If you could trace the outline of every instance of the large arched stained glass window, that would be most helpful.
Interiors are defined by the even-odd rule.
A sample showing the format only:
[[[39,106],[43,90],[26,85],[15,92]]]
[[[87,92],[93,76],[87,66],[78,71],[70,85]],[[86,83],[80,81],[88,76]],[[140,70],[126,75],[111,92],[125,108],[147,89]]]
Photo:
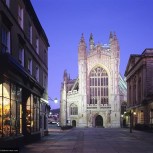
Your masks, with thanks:
[[[97,104],[97,101],[100,101],[100,104],[108,104],[108,75],[106,71],[106,70],[101,67],[96,67],[96,68],[91,70],[90,74],[89,78],[90,76],[90,104]]]

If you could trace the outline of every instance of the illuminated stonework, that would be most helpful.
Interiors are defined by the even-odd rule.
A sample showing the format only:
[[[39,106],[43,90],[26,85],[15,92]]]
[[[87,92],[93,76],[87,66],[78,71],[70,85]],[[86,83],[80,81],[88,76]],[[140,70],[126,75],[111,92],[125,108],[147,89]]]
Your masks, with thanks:
[[[64,71],[64,75],[63,82],[61,89],[61,111],[60,109],[61,115],[61,125],[71,125],[79,127],[83,127],[87,126],[92,127],[98,126],[109,127],[120,127],[120,114],[121,102],[126,101],[126,86],[125,82],[122,78],[119,73],[120,53],[119,46],[117,38],[115,34],[110,33],[109,44],[103,44],[105,45],[99,44],[95,45],[94,40],[92,34],[90,35],[89,44],[89,51],[86,50],[86,44],[83,35],[82,36],[79,44],[78,53],[78,78],[73,80],[69,78],[67,73],[68,72]],[[74,104],[77,113],[74,114],[70,112]]]

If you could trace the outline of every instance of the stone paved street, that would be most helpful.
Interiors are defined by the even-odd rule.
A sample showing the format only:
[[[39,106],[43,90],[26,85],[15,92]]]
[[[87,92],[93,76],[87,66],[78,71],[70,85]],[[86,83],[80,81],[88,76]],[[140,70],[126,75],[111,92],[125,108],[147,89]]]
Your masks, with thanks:
[[[66,131],[56,130],[50,131],[50,132],[49,136],[43,137],[41,141],[31,144],[25,146],[24,149],[20,150],[21,153],[153,153],[153,133],[149,133],[138,131],[132,131],[134,132],[130,134],[129,129],[116,129],[94,128],[74,128],[74,129]]]

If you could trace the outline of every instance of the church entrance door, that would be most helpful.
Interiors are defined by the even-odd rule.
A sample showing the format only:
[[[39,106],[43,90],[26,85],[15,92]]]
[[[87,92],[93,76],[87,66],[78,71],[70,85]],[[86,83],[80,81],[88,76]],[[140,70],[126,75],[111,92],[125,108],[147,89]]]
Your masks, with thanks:
[[[72,122],[72,126],[75,127],[76,127],[76,121],[74,119]]]
[[[98,115],[95,119],[95,126],[98,127],[103,127],[103,120],[102,116]]]

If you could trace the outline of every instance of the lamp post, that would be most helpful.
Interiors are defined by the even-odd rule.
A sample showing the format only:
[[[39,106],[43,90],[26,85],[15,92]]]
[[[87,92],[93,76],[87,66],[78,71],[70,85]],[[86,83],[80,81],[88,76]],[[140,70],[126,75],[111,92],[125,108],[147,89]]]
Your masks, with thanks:
[[[56,104],[57,102],[58,104],[58,99],[56,98],[53,100],[52,98],[48,97],[48,100],[51,101],[52,101]]]
[[[58,103],[58,99],[56,98],[53,100],[52,98],[48,97],[48,100],[51,101],[53,101],[56,105]]]

